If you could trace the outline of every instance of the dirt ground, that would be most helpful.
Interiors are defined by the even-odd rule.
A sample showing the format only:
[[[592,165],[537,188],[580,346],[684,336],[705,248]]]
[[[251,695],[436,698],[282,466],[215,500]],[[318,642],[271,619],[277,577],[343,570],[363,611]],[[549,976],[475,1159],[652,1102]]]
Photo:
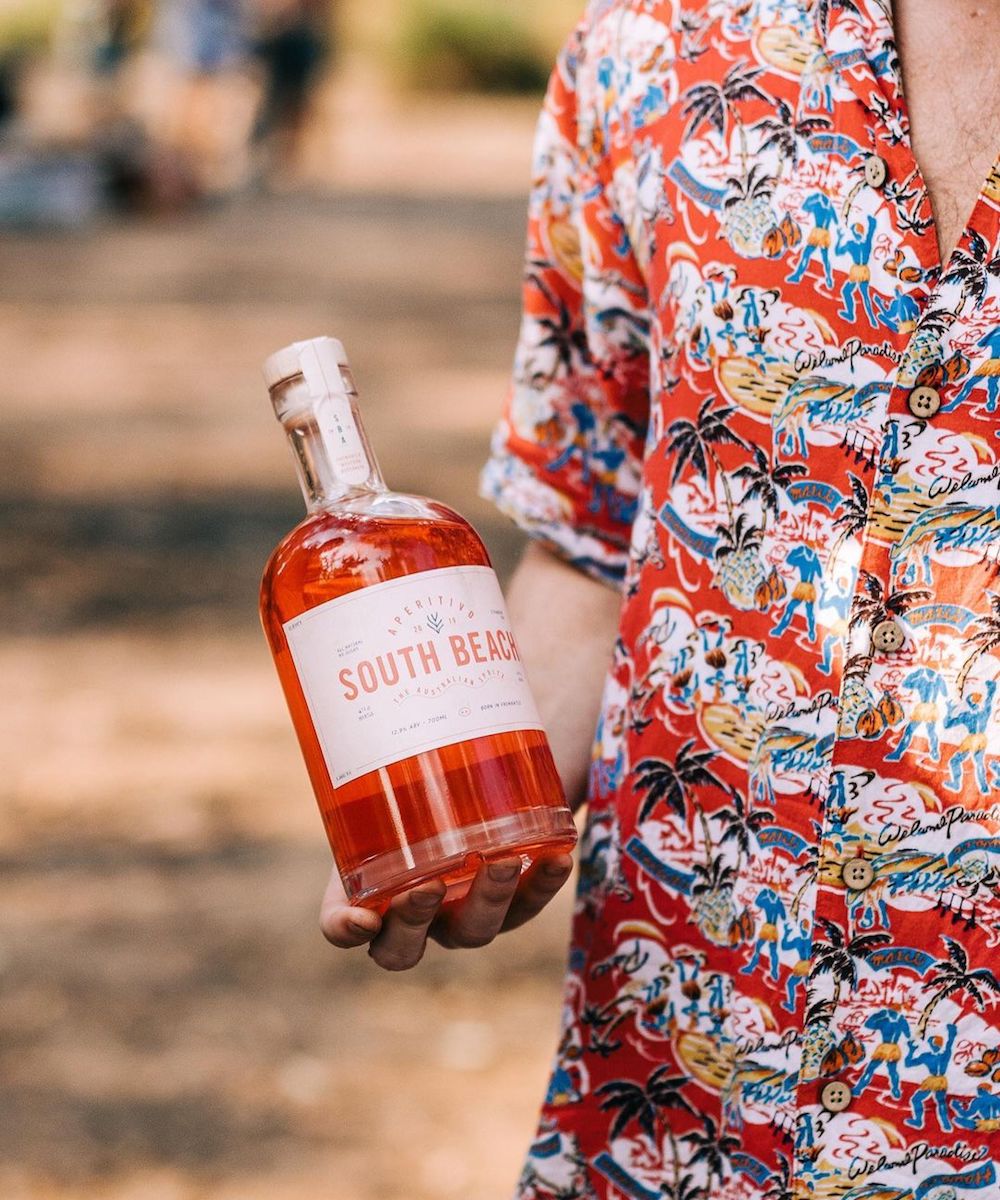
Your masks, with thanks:
[[[476,475],[503,390],[515,336],[524,200],[354,193],[246,200],[167,222],[126,222],[75,235],[6,235],[0,245],[0,359],[5,364],[0,429],[0,759],[0,1198],[136,1200],[499,1200],[509,1194],[532,1129],[556,1035],[569,894],[534,926],[468,955],[434,951],[406,978],[381,975],[363,954],[336,954],[318,935],[317,910],[330,859],[254,611],[257,576],[271,546],[301,512],[290,461],[258,376],[262,357],[288,340],[330,331],[351,350],[372,436],[390,482],[453,502],[477,523],[504,569],[514,560],[518,538],[475,494]]]

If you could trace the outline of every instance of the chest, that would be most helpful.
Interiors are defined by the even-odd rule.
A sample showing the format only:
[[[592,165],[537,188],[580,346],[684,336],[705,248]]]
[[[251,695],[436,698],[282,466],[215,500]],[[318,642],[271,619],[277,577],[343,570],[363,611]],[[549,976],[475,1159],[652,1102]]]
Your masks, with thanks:
[[[992,86],[1000,47],[1000,27],[993,5],[986,0],[951,0],[945,21],[940,0],[894,0],[895,31],[902,67],[912,143],[934,210],[942,256],[945,260],[959,239],[990,166],[1000,146],[1000,109]]]

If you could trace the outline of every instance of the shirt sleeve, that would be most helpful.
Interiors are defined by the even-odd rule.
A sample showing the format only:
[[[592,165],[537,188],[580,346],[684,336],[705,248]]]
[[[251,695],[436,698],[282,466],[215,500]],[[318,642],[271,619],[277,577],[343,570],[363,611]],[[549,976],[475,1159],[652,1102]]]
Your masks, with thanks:
[[[649,410],[649,310],[645,281],[623,224],[610,201],[613,182],[604,148],[605,126],[598,113],[583,104],[577,88],[587,50],[585,25],[580,25],[564,49],[551,77],[536,134],[520,330],[512,381],[481,480],[481,492],[525,530],[589,574],[619,586],[623,578],[637,502]]]

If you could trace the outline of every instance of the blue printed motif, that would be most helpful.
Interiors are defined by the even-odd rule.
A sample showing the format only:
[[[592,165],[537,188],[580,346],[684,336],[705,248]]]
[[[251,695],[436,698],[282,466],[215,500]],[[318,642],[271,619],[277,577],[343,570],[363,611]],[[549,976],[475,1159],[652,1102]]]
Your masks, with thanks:
[[[560,1043],[538,1133],[517,1192],[522,1200],[995,1200],[1000,1181],[1000,670],[1000,162],[992,169],[956,250],[942,263],[927,194],[910,146],[888,4],[871,0],[594,0],[554,72],[537,140],[522,323],[513,383],[483,488],[529,532],[594,576],[622,588],[624,605],[597,733]],[[850,1090],[842,1112],[822,1100],[831,1081]],[[938,398],[936,411],[920,416],[919,394]]]

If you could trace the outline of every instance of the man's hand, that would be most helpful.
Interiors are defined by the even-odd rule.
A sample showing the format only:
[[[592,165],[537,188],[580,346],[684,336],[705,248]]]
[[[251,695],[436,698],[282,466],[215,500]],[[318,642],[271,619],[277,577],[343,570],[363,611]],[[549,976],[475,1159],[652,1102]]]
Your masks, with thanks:
[[[618,625],[621,594],[591,579],[538,545],[530,544],[512,580],[508,597],[513,626],[570,806],[575,809],[583,802],[602,690]],[[569,854],[539,859],[521,876],[519,859],[503,860],[480,868],[467,896],[442,906],[444,884],[426,883],[394,899],[382,917],[368,909],[348,906],[338,874],[334,870],[323,902],[321,925],[326,938],[341,949],[369,944],[369,955],[388,970],[405,970],[419,962],[429,937],[449,948],[481,946],[493,940],[497,934],[525,923],[548,903],[573,872]],[[551,621],[553,611],[561,614],[558,622]]]
[[[383,917],[367,908],[348,905],[339,874],[334,868],[324,897],[321,914],[321,928],[328,941],[342,949],[368,944],[370,957],[385,970],[396,971],[412,968],[421,960],[429,937],[448,948],[472,948],[487,945],[501,932],[518,927],[539,913],[571,876],[573,861],[568,853],[539,858],[522,875],[520,859],[505,859],[480,867],[465,898],[442,906],[446,886],[439,881],[424,884],[393,899]]]

